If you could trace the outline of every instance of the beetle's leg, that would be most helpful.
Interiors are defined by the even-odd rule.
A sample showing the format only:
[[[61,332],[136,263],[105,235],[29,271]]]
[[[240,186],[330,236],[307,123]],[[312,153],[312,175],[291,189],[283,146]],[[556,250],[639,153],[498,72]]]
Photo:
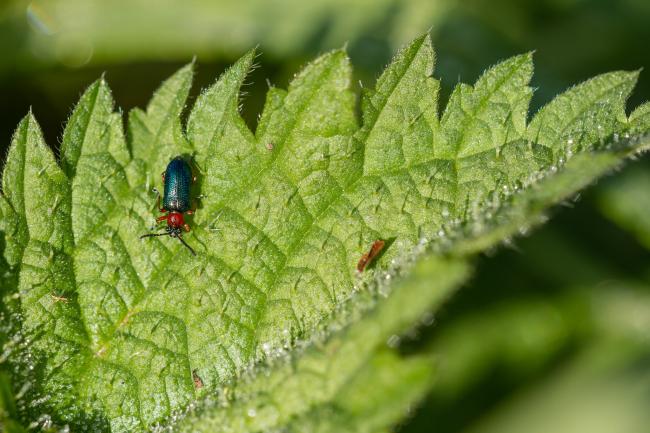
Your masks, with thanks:
[[[164,185],[165,179],[165,172],[162,172],[161,175],[162,181]]]
[[[168,211],[162,207],[161,206],[161,195],[158,189],[154,187],[152,190],[156,195],[156,206],[161,213],[165,213]]]
[[[194,155],[193,153],[190,157],[189,162],[190,165],[193,170],[192,169],[192,174],[194,174],[194,168],[200,174],[202,174],[204,172],[198,164]],[[192,176],[195,178],[196,180],[196,176]]]
[[[186,232],[190,232],[190,226],[188,224],[184,224],[183,227],[183,228]]]
[[[161,197],[160,193],[158,193],[157,200],[157,206],[160,212],[162,213],[166,213],[168,211],[162,207],[161,206]]]
[[[195,196],[192,200],[191,202],[193,209],[190,209],[194,212],[196,212],[198,207],[198,203],[200,202],[203,197],[208,197],[202,194],[201,195]]]
[[[166,215],[162,215],[164,216],[161,216],[157,218],[156,217],[156,222],[159,223],[167,220],[168,218],[168,216]]]
[[[195,213],[195,209],[191,209],[189,210],[188,210],[184,213],[188,215],[193,215]]]

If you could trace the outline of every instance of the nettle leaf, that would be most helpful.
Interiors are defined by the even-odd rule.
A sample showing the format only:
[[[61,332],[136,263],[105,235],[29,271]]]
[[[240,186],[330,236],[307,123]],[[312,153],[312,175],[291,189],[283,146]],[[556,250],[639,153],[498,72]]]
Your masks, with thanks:
[[[286,90],[271,88],[256,131],[250,131],[239,114],[239,93],[256,55],[248,52],[199,97],[182,124],[194,66],[186,66],[161,85],[145,110],[132,110],[125,133],[104,78],[88,87],[66,125],[58,163],[46,145],[31,113],[17,127],[4,171],[1,210],[5,265],[9,279],[3,298],[16,300],[6,309],[19,331],[6,348],[16,390],[23,388],[20,418],[47,427],[64,425],[98,431],[130,432],[169,427],[183,431],[341,430],[376,431],[390,427],[430,388],[435,372],[429,355],[404,356],[385,344],[428,317],[468,277],[470,257],[541,221],[549,206],[562,201],[650,144],[644,108],[625,118],[625,103],[638,74],[617,72],[596,77],[556,98],[527,123],[532,61],[530,54],[513,57],[489,69],[473,86],[458,84],[440,118],[438,111],[439,82],[433,78],[434,58],[429,37],[421,37],[400,51],[378,81],[375,89],[362,94],[361,119],[356,118],[351,66],[344,51],[329,52],[303,68]],[[197,250],[194,258],[173,238],[138,239],[154,226],[156,194],[166,162],[176,155],[193,156],[199,178],[194,192],[199,206],[186,239]],[[362,274],[356,270],[358,260],[377,239],[387,246]],[[366,400],[372,388],[376,400]]]

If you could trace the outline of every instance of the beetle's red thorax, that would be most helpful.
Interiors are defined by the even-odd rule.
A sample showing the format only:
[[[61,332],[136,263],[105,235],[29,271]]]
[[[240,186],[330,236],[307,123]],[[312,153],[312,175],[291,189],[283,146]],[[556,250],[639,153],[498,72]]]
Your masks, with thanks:
[[[174,212],[170,212],[167,217],[167,223],[169,227],[178,228],[182,227],[185,224],[183,215],[182,213]]]

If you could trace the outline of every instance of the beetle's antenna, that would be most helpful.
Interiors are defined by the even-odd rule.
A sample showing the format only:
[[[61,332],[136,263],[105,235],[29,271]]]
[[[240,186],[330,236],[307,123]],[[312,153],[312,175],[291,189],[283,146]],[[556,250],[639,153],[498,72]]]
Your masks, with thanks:
[[[177,237],[184,246],[187,247],[194,257],[196,254],[194,250],[185,242],[183,238],[179,235]]]
[[[146,234],[139,237],[139,239],[141,239],[149,237],[153,237],[169,235],[169,233],[165,232],[161,233],[158,233]]]

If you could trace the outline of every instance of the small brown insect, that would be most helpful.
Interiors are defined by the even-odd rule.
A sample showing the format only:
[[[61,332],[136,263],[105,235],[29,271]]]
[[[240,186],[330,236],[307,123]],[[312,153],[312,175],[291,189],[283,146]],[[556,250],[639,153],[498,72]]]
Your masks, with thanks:
[[[66,304],[69,302],[68,298],[62,296],[58,296],[54,294],[50,294],[51,297],[55,303],[57,302],[61,302]]]
[[[274,143],[272,142],[267,142],[265,146],[268,151],[272,151],[274,148]]]
[[[357,265],[357,272],[363,272],[368,265],[375,259],[385,246],[385,241],[381,240],[376,240],[372,245],[369,251],[363,254]]]
[[[203,381],[202,380],[198,375],[195,369],[192,372],[193,382],[194,380],[194,385],[196,389],[200,389],[204,387]]]

